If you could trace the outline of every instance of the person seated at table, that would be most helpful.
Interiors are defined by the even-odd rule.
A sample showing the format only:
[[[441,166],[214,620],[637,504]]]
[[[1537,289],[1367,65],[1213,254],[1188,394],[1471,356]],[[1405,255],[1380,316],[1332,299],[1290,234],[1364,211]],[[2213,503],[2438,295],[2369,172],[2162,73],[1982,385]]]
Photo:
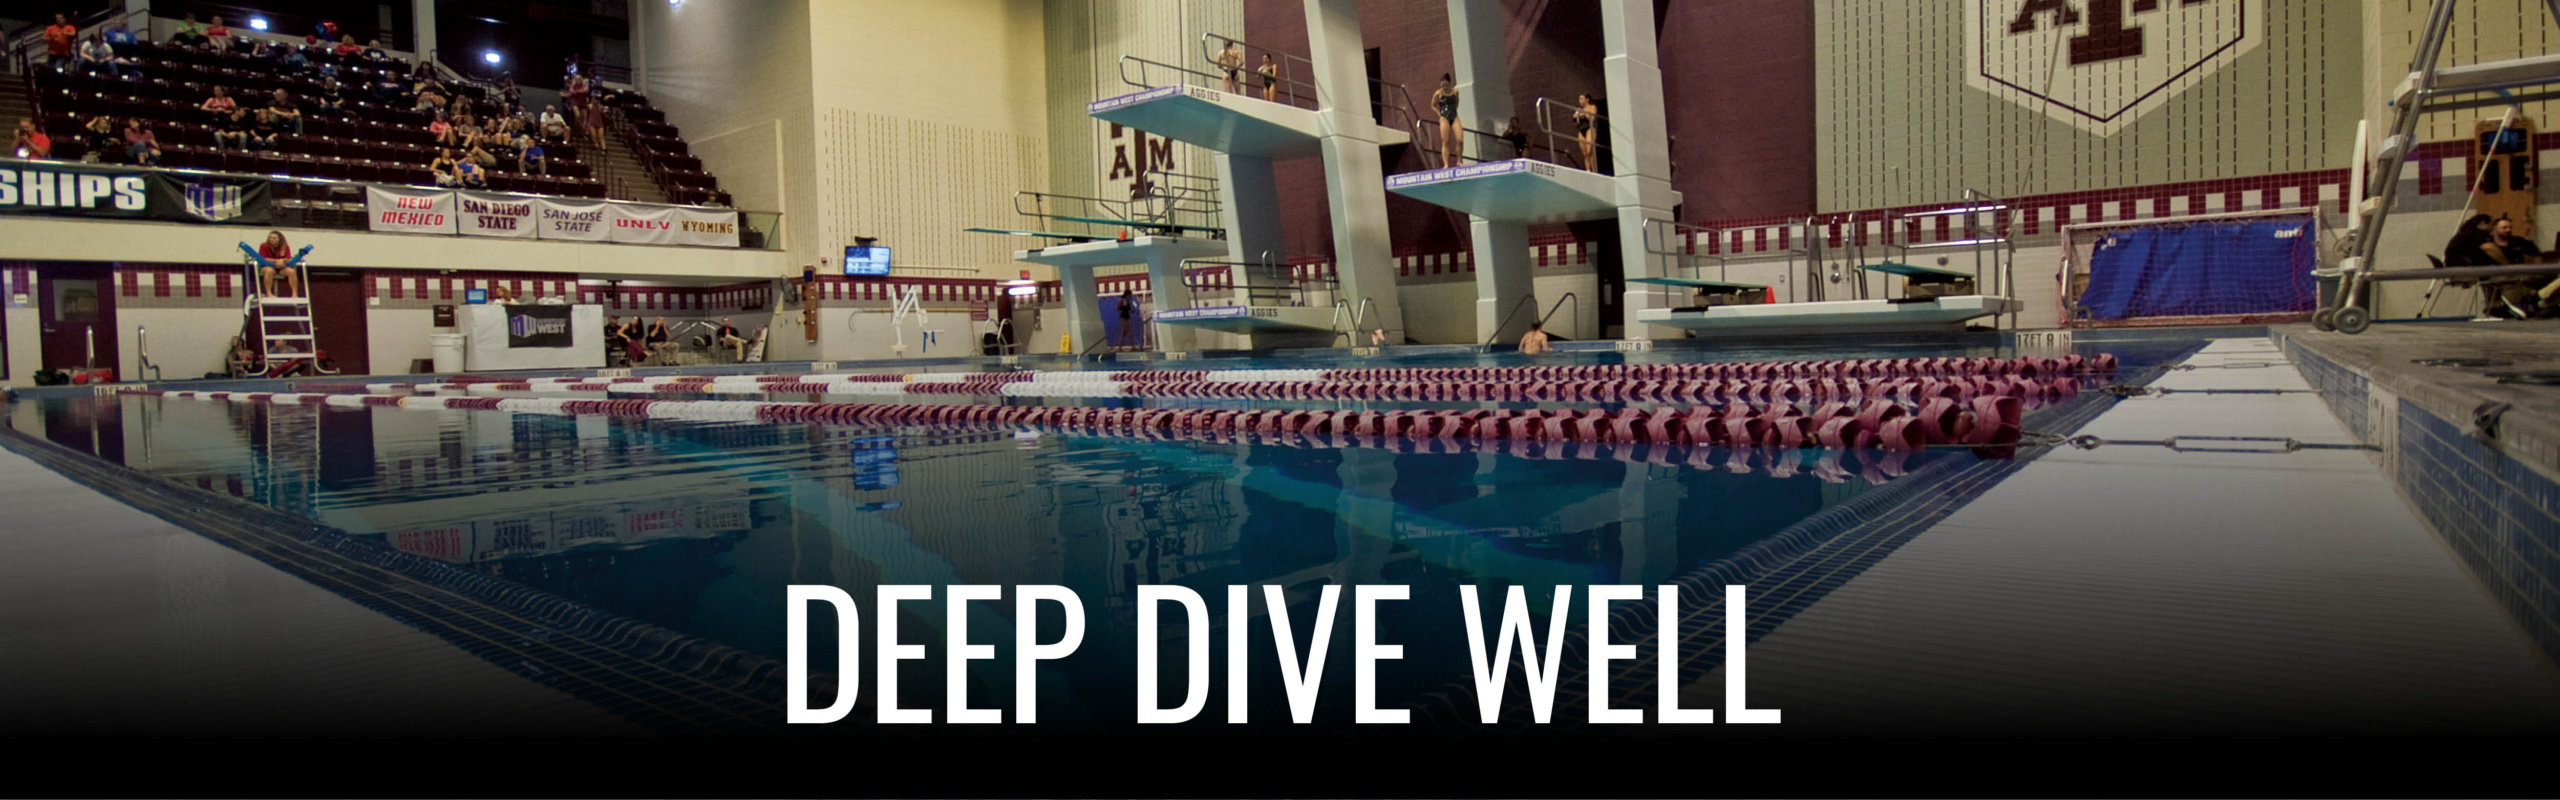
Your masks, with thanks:
[[[731,347],[736,357],[736,361],[743,362],[745,349],[748,343],[740,334],[739,330],[731,324],[731,320],[724,316],[720,321],[719,329],[715,335],[714,342],[719,345]]]
[[[663,365],[674,364],[680,346],[673,340],[671,331],[664,317],[659,317],[648,328],[644,341],[651,354],[652,363]]]
[[[1532,320],[1528,332],[1522,335],[1519,342],[1519,353],[1529,355],[1553,352],[1548,335],[1543,332],[1542,322]]]
[[[2529,276],[2508,276],[2481,280],[2478,285],[2482,293],[2484,315],[2527,320],[2542,315],[2541,295],[2530,286],[2534,279]],[[2541,251],[2537,244],[2528,238],[2514,236],[2514,221],[2502,215],[2492,223],[2489,236],[2478,247],[2489,263],[2502,265],[2521,264],[2537,261]]]
[[[628,343],[625,325],[620,316],[609,316],[604,329],[604,343],[608,361],[611,361],[615,354],[623,351]]]

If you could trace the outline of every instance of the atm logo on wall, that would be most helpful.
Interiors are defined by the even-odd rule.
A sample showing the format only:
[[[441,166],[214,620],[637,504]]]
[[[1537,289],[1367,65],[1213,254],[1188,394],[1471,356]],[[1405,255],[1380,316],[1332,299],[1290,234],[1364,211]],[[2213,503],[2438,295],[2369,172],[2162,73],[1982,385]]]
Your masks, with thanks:
[[[2102,136],[2110,135],[2263,44],[2267,0],[1967,0],[1967,84]]]

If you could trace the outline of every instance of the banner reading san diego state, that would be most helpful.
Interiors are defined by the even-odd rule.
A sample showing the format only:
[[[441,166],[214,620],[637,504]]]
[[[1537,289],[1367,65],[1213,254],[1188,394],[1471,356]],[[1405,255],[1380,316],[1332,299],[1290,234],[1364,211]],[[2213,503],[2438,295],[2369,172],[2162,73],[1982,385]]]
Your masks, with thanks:
[[[460,232],[467,235],[513,238],[533,238],[536,234],[535,216],[536,200],[530,197],[462,191],[458,197],[457,218]]]
[[[542,347],[551,348],[568,348],[574,346],[574,337],[571,325],[572,307],[567,305],[506,305],[508,348]]]
[[[456,209],[456,195],[452,191],[373,186],[367,186],[369,229],[378,232],[453,234],[457,232]]]

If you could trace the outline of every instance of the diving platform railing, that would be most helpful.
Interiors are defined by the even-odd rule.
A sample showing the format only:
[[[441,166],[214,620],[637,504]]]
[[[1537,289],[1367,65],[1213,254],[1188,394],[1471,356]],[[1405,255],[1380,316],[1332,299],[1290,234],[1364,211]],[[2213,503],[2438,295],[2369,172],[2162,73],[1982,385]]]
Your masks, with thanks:
[[[1608,118],[1604,115],[1583,111],[1579,106],[1540,96],[1533,104],[1538,126],[1545,136],[1547,149],[1558,159],[1555,163],[1597,173],[1604,172],[1597,164],[1607,163],[1611,156],[1609,144],[1600,138],[1600,134],[1607,129]],[[1555,115],[1560,109],[1570,123],[1589,117],[1589,129],[1560,134],[1556,126]],[[1576,164],[1564,164],[1562,160],[1563,151],[1556,148],[1556,139],[1560,136],[1575,143]],[[1580,158],[1579,148],[1587,143],[1592,149],[1592,158],[1586,161]],[[1589,140],[1582,138],[1587,133]]]
[[[1211,76],[1219,79],[1221,91],[1260,97],[1265,100],[1308,109],[1317,108],[1320,99],[1314,82],[1296,77],[1314,72],[1314,65],[1310,59],[1214,33],[1204,33],[1199,41],[1203,61],[1221,72]],[[1253,57],[1258,54],[1267,58],[1275,55],[1273,74],[1264,75]],[[1221,54],[1230,47],[1237,48],[1238,62],[1232,65],[1221,62]],[[1225,88],[1227,72],[1233,72],[1237,88]]]
[[[1702,238],[1712,243],[1722,230],[1668,220],[1647,220],[1643,230],[1643,248],[1648,255],[1675,260],[1674,271],[1686,273],[1626,279],[1628,283],[1643,285],[1667,306],[1676,305],[1682,293],[1693,293],[1697,306],[1726,305],[1742,302],[1763,302],[1771,288],[1765,284],[1729,280],[1727,258],[1720,254],[1702,251],[1697,242]],[[1709,278],[1704,274],[1707,262],[1713,262],[1716,276]],[[1761,300],[1746,300],[1746,296],[1755,291],[1762,293]]]
[[[1073,226],[1136,231],[1169,236],[1204,234],[1209,238],[1224,238],[1223,209],[1215,178],[1160,172],[1148,174],[1176,180],[1158,183],[1144,196],[1130,199],[1099,198],[1031,191],[1016,192],[1013,209],[1018,216],[1039,220],[1040,231],[1013,231],[984,228],[969,229],[978,232],[1060,237],[1074,236],[1074,232],[1055,230]],[[1117,231],[1098,234],[1091,238],[1112,238]]]
[[[1521,297],[1495,328],[1495,332],[1482,345],[1488,350],[1497,344],[1501,334],[1524,308],[1528,308],[1536,299],[1534,295]],[[1546,313],[1537,318],[1537,323],[1543,331],[1546,323],[1562,310],[1570,308],[1576,311],[1576,322],[1579,322],[1579,306],[1575,302],[1578,298],[1577,293],[1568,291],[1547,309]],[[1556,339],[1570,339],[1550,333],[1550,337]]]
[[[1977,190],[1966,189],[1958,206],[1915,212],[1895,212],[1884,215],[1879,245],[1884,251],[1900,253],[1899,261],[1890,255],[1877,262],[1866,261],[1862,246],[1857,268],[1871,272],[1904,276],[1910,284],[1951,283],[1960,277],[1969,281],[1957,293],[2005,296],[2014,281],[2015,245],[2009,234],[2014,226],[2014,209],[2003,199]],[[1940,255],[1936,267],[1913,263],[1913,252],[1960,250],[1970,253],[1973,262],[1971,271],[1949,268],[1950,258]],[[1916,220],[1953,217],[1961,222],[1950,226],[1953,238],[1934,241],[1917,241]]]
[[[1241,295],[1242,306],[1310,307],[1314,305],[1310,295],[1322,291],[1329,297],[1339,294],[1338,278],[1328,276],[1300,279],[1294,273],[1294,265],[1271,258],[1268,253],[1263,261],[1239,261],[1212,259],[1190,259],[1182,262],[1184,281],[1191,294],[1193,306],[1229,305]],[[1208,277],[1221,274],[1222,270],[1216,268],[1247,272],[1244,283],[1227,283],[1213,280]]]

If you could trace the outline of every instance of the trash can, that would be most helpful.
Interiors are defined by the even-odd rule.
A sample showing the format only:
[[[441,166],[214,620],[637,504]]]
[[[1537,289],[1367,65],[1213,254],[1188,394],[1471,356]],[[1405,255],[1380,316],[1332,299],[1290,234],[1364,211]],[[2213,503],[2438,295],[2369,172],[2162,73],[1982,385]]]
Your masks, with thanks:
[[[461,334],[429,334],[431,350],[435,372],[449,374],[462,372],[466,369],[464,345],[467,337]]]

